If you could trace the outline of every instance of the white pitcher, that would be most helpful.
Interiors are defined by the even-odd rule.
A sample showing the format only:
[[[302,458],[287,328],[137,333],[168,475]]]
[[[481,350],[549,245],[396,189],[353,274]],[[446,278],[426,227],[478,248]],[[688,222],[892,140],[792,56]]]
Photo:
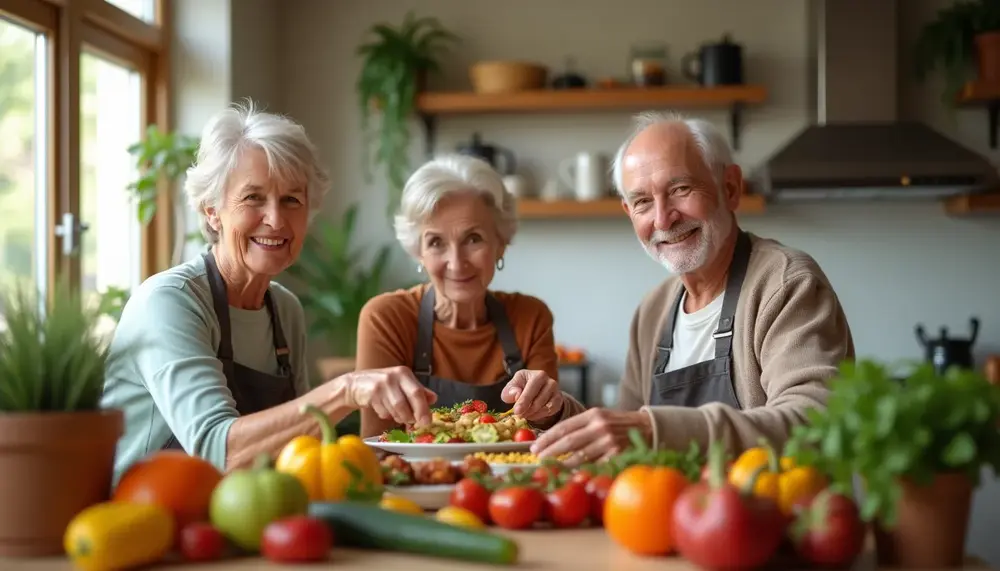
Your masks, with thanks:
[[[577,200],[584,201],[598,200],[606,197],[609,189],[608,176],[605,157],[601,154],[588,152],[581,152],[574,156],[563,160],[559,165],[559,175],[563,182],[573,190]]]

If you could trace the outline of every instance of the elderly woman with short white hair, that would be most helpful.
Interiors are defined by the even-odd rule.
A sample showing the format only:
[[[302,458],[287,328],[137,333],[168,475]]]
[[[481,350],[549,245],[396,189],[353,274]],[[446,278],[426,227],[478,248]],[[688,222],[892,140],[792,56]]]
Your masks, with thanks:
[[[436,394],[435,406],[448,407],[464,403],[470,410],[500,412],[510,410],[542,429],[585,408],[559,388],[552,313],[543,301],[530,295],[489,290],[495,273],[504,269],[505,254],[517,230],[515,198],[506,190],[498,173],[482,160],[464,155],[449,155],[427,162],[412,175],[404,187],[395,226],[398,241],[417,263],[417,271],[426,275],[429,281],[409,289],[382,294],[370,300],[362,310],[358,329],[356,366],[360,369],[406,366],[416,376],[419,386]],[[394,400],[399,406],[385,411],[379,401],[361,409],[362,435],[371,436],[413,421],[414,413],[403,394]]]
[[[249,465],[261,452],[274,455],[294,436],[317,432],[316,423],[299,412],[304,405],[315,405],[336,421],[362,406],[390,406],[379,399],[414,379],[404,371],[389,369],[346,374],[310,390],[303,308],[293,293],[272,280],[298,259],[312,215],[319,210],[330,182],[303,127],[284,117],[256,111],[251,106],[229,108],[215,115],[204,128],[195,164],[188,170],[185,189],[190,205],[202,217],[202,230],[210,246],[204,254],[149,278],[134,292],[124,308],[112,345],[102,404],[124,410],[126,426],[116,455],[115,482],[131,464],[154,451],[175,448],[206,459],[222,471]],[[428,391],[420,391],[425,411],[434,396]]]

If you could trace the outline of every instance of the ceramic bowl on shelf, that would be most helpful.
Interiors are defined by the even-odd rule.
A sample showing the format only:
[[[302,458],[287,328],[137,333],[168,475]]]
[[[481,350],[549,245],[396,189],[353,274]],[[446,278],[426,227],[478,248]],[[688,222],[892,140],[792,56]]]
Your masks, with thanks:
[[[469,70],[470,79],[474,92],[481,94],[488,94],[511,93],[520,91],[541,89],[545,88],[547,77],[547,68],[534,62],[502,60],[495,61],[480,61],[473,64]]]

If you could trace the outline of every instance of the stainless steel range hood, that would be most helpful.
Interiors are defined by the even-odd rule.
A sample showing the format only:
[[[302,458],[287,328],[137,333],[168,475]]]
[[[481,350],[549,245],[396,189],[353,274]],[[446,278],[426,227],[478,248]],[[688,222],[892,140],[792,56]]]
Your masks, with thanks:
[[[811,0],[809,37],[813,40],[814,92],[816,123],[806,127],[767,160],[750,178],[754,189],[775,201],[850,199],[867,200],[939,198],[991,190],[1000,184],[996,170],[987,159],[919,122],[897,121],[897,0]]]

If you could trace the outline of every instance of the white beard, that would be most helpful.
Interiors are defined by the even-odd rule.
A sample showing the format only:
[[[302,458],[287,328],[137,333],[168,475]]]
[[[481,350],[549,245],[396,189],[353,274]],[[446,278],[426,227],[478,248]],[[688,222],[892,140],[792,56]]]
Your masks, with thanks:
[[[706,264],[718,250],[722,241],[728,234],[733,223],[730,213],[720,204],[712,218],[705,221],[690,221],[679,224],[669,230],[655,230],[647,243],[642,244],[647,254],[666,268],[669,272],[677,274],[686,274],[697,270]],[[669,245],[670,241],[695,229],[699,229],[692,242],[681,245]]]

